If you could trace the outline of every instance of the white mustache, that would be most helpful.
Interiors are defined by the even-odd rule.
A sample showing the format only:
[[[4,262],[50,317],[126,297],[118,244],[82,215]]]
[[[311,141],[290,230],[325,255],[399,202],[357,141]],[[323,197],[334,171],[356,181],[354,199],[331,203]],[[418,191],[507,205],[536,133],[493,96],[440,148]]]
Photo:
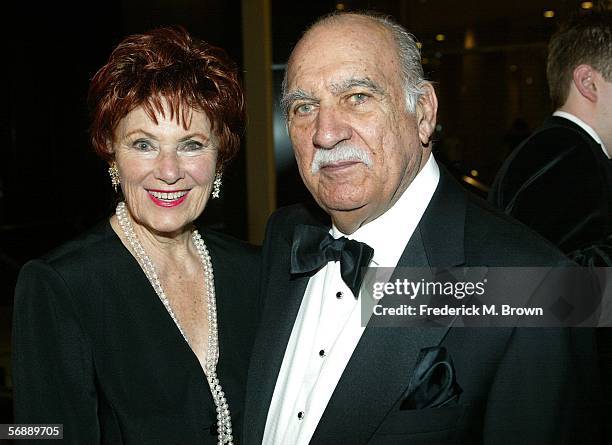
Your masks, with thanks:
[[[316,149],[314,158],[312,162],[311,169],[312,174],[316,174],[320,169],[328,165],[348,161],[357,161],[363,163],[369,168],[371,168],[373,163],[368,153],[361,149],[349,144],[342,144],[330,149]]]

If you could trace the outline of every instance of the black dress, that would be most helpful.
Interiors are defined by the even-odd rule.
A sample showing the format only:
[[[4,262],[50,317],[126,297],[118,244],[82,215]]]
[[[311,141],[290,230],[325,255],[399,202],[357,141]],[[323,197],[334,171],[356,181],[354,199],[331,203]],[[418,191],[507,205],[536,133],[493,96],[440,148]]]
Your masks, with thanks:
[[[183,338],[135,259],[123,245],[108,222],[104,222],[74,241],[70,242],[44,257],[26,264],[20,274],[15,294],[13,328],[13,374],[16,423],[61,423],[64,427],[64,444],[216,444],[216,411],[205,376],[197,358]],[[245,382],[258,311],[259,249],[218,233],[200,231],[210,253],[215,275],[220,355],[217,372],[229,403],[235,436],[241,435]]]

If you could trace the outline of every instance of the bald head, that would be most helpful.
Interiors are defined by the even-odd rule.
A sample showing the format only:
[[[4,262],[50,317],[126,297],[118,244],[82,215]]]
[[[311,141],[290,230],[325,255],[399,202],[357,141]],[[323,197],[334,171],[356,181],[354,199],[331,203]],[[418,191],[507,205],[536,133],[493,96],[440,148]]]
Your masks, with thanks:
[[[422,85],[426,83],[421,63],[420,51],[417,46],[415,37],[389,17],[365,13],[333,13],[319,19],[305,31],[303,36],[294,48],[288,62],[282,87],[282,109],[287,113],[287,79],[297,50],[306,50],[315,51],[322,55],[328,48],[346,40],[351,40],[356,44],[361,42],[376,48],[378,40],[384,42],[387,49],[384,56],[393,58],[396,62],[395,67],[402,80],[407,111],[414,113],[419,98],[422,93]],[[340,40],[321,40],[311,38],[331,31],[331,34],[339,34]]]

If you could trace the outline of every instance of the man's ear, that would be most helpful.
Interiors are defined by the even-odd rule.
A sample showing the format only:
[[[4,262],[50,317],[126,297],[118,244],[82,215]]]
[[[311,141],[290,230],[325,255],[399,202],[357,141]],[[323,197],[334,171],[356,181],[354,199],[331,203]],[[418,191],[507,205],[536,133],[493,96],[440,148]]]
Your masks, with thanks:
[[[581,64],[574,69],[573,74],[573,82],[575,87],[582,96],[592,102],[597,102],[597,89],[595,79],[597,72],[589,65],[585,64]]]
[[[419,99],[416,110],[417,124],[419,136],[422,146],[428,146],[435,128],[438,103],[434,88],[430,83],[426,83],[421,87],[423,92]]]

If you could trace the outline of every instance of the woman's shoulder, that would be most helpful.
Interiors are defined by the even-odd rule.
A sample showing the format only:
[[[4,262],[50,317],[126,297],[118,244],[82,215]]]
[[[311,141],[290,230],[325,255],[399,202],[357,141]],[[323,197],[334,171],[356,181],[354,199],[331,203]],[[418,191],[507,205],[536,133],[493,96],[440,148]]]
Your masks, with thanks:
[[[104,283],[120,281],[121,259],[121,249],[118,249],[116,243],[120,243],[118,238],[113,239],[114,233],[108,221],[103,221],[72,240],[65,243],[39,258],[28,261],[21,269],[17,281],[15,293],[15,305],[21,305],[38,301],[53,301],[66,307],[81,308],[93,307],[91,296],[92,292],[99,292]]]
[[[237,238],[211,229],[203,228],[198,228],[207,246],[212,250],[217,249],[224,252],[236,255],[255,258],[259,256],[261,250],[261,246],[255,245],[243,240]]]
[[[247,274],[251,275],[259,273],[261,257],[261,247],[236,238],[232,236],[209,229],[199,229],[203,239],[210,253],[213,266],[216,271],[231,273],[232,275],[239,274]]]
[[[58,270],[77,268],[82,270],[101,262],[108,261],[108,258],[116,256],[120,250],[116,248],[121,246],[120,242],[112,229],[108,220],[104,220],[94,226],[73,239],[61,245],[40,257],[29,262],[30,263],[46,264]]]

